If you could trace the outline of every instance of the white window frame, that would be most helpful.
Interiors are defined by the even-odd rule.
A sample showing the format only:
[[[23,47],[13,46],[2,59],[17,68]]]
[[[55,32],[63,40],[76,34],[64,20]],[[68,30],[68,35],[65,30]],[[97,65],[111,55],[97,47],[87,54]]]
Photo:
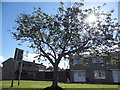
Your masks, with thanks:
[[[101,59],[96,58],[92,58],[92,63],[103,63],[103,60]]]
[[[94,70],[94,79],[106,79],[105,72],[104,70]]]

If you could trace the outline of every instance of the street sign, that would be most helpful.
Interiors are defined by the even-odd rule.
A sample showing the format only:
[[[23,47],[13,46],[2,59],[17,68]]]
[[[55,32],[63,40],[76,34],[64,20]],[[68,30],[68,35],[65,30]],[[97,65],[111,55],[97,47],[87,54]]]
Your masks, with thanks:
[[[21,49],[16,48],[15,52],[14,59],[19,61],[21,65],[20,66],[19,73],[18,86],[20,83],[20,81],[22,69],[22,62],[23,54],[23,50]],[[15,75],[17,62],[15,61],[14,71],[12,80],[11,85],[12,88],[14,83],[15,77]]]
[[[14,58],[16,60],[22,60],[23,56],[23,50],[21,49],[16,48]]]

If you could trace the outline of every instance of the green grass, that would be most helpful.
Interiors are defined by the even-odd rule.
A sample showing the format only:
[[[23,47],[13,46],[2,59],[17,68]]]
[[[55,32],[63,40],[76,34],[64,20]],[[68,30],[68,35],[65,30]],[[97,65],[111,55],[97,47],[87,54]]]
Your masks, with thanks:
[[[18,81],[14,81],[14,86],[12,88],[10,87],[11,83],[11,81],[1,81],[2,83],[2,88],[6,88],[10,90],[11,89],[15,89],[16,90],[16,88],[19,89],[28,90],[28,88],[31,89],[40,89],[51,86],[52,84],[52,82],[50,81],[21,81],[20,85],[18,87],[17,82]],[[91,90],[95,89],[99,90],[103,89],[101,90],[120,90],[120,89],[117,88],[120,87],[120,85],[113,85],[99,84],[87,84],[73,83],[65,84],[67,83],[59,83],[59,86],[63,88],[65,88],[65,90],[73,90],[74,87],[76,89],[74,90],[78,89],[76,90],[83,90],[81,89],[86,90]]]

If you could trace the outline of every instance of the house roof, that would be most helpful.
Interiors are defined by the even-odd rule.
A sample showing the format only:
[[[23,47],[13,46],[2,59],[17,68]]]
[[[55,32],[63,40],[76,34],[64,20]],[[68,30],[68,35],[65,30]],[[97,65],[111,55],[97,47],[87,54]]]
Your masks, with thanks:
[[[35,65],[39,65],[47,67],[45,65],[41,64],[40,64],[33,62],[23,60],[23,62],[33,64],[34,63]]]
[[[35,63],[35,65],[40,65],[46,67],[45,65],[36,63],[34,62],[27,61],[23,60],[23,62],[32,64]],[[3,64],[11,60],[15,61],[15,59],[10,57],[10,58],[3,62],[1,63]]]
[[[95,55],[98,55],[98,56],[108,56],[108,53],[109,53],[109,55],[113,56],[120,55],[120,47],[111,47],[111,48],[110,47],[107,47],[108,51],[105,51],[105,49],[106,47],[104,47],[104,49],[102,47],[98,47],[96,48],[96,47],[92,47],[92,48],[88,49],[86,51],[79,53],[79,54],[78,53],[77,54],[73,54],[73,56],[77,56],[80,55],[81,57],[83,57],[83,58],[94,57]],[[103,50],[103,51],[102,50]],[[96,53],[95,53],[96,52]],[[77,55],[78,54],[78,55]]]
[[[1,63],[3,64],[9,61],[10,60],[14,60],[14,58],[10,57],[10,58],[6,60],[3,62]]]

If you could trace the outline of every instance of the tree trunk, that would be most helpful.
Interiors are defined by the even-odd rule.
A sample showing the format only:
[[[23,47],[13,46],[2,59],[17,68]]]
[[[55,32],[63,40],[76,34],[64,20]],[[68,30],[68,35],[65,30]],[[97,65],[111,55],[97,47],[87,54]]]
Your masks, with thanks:
[[[57,86],[58,82],[58,64],[55,63],[54,66],[53,79],[52,87],[57,87],[58,85]]]

